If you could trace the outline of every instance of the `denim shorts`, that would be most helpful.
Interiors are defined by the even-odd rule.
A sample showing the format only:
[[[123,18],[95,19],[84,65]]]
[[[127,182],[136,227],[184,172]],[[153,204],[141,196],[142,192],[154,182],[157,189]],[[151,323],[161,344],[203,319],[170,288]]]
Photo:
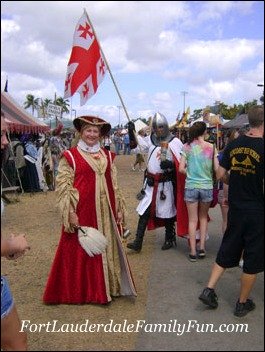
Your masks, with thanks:
[[[190,202],[211,202],[213,199],[213,189],[204,189],[194,188],[192,189],[185,189],[184,196],[184,200]]]
[[[14,302],[7,279],[5,277],[1,276],[1,319],[8,315],[13,307],[14,306]]]

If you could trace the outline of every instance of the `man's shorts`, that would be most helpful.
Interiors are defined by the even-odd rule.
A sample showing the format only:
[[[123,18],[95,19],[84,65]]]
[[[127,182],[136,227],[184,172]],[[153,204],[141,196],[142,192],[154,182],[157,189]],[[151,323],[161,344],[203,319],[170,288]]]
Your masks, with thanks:
[[[228,215],[228,224],[220,247],[217,255],[216,262],[219,265],[224,268],[230,268],[238,266],[242,254],[243,252],[243,272],[247,274],[255,274],[264,271],[264,211],[260,210],[237,210],[229,208]]]
[[[14,302],[7,279],[5,277],[1,276],[1,319],[2,319],[9,314],[14,305]]]
[[[184,192],[184,200],[190,202],[211,202],[213,199],[213,189],[204,189],[196,188],[190,189],[186,188]]]

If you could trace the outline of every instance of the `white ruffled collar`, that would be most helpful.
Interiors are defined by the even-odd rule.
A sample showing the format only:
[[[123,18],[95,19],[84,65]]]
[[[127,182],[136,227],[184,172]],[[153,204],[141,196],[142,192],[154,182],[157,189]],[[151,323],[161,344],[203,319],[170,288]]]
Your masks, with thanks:
[[[100,142],[99,142],[92,146],[88,146],[84,141],[80,139],[77,145],[81,150],[89,153],[98,153],[100,149]]]

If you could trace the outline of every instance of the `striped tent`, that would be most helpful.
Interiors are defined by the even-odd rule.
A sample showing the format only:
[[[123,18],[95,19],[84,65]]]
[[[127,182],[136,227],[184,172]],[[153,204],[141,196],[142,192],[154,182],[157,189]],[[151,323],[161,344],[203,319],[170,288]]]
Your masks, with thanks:
[[[4,112],[4,117],[7,123],[10,133],[30,133],[34,134],[43,133],[50,131],[50,127],[40,121],[36,119],[23,108],[11,97],[9,93],[5,92],[1,92],[1,113]]]

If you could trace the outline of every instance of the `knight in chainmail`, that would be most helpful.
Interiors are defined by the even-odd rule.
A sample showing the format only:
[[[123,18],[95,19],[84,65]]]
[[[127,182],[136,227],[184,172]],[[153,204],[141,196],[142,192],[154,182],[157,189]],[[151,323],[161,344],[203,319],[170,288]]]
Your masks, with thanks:
[[[170,132],[168,122],[165,116],[160,113],[156,113],[152,120],[151,134],[145,137],[136,140],[134,131],[135,127],[133,122],[129,122],[128,126],[131,145],[131,148],[136,148],[136,152],[147,153],[147,167],[144,180],[143,187],[137,196],[140,201],[136,210],[139,214],[139,218],[135,240],[127,244],[128,248],[138,252],[142,249],[143,240],[146,229],[151,230],[163,226],[165,227],[165,240],[161,250],[171,249],[176,242],[175,224],[176,218],[176,203],[175,199],[176,175],[175,177],[176,164],[180,159],[180,153],[183,145],[181,141]]]

